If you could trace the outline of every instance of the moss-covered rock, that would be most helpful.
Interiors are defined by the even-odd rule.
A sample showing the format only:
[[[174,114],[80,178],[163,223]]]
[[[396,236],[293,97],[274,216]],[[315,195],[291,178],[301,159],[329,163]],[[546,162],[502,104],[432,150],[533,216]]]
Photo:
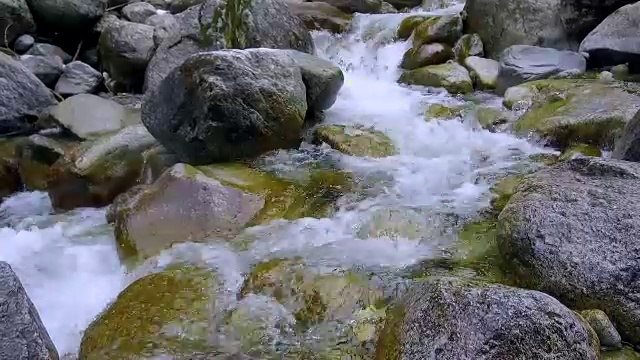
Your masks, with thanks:
[[[433,119],[439,119],[450,120],[462,117],[467,107],[463,105],[461,106],[451,106],[440,104],[431,104],[427,109],[425,113],[425,118],[428,122]]]
[[[179,162],[179,157],[171,151],[160,145],[157,145],[143,152],[143,164],[138,183],[149,185],[156,181],[167,169]]]
[[[547,139],[550,145],[563,149],[578,143],[589,144],[606,150],[613,147],[614,140],[624,125],[631,120],[640,107],[640,97],[626,91],[618,85],[590,80],[541,80],[528,83],[519,86],[527,89],[518,92],[527,93],[532,104],[531,108],[514,124],[514,131],[521,134],[532,132],[543,138]]]
[[[428,66],[413,70],[404,72],[400,77],[398,81],[400,83],[410,85],[417,85],[435,87],[442,87],[452,94],[461,93],[469,93],[473,91],[473,86],[468,70],[456,63],[448,62],[449,63]]]
[[[467,56],[463,62],[464,65],[469,71],[476,88],[484,90],[490,90],[495,89],[499,70],[499,64],[496,60],[486,59],[475,56]]]
[[[566,160],[570,159],[576,155],[580,154],[586,156],[599,157],[602,155],[601,151],[596,147],[590,145],[584,144],[576,144],[567,149],[560,154],[559,160]]]
[[[168,356],[174,358],[187,358],[195,352],[205,351],[209,348],[207,341],[211,327],[209,323],[211,307],[214,303],[218,284],[215,274],[208,270],[185,266],[177,266],[161,272],[146,276],[134,282],[121,292],[117,299],[94,320],[84,333],[80,349],[79,359],[84,360],[148,359],[160,356]]]
[[[600,343],[603,346],[611,348],[621,348],[621,337],[608,317],[603,311],[595,309],[593,310],[586,310],[579,312],[580,314],[596,333]]]
[[[430,65],[435,65],[445,63],[451,58],[453,54],[450,46],[445,44],[435,43],[430,44],[426,44],[411,48],[405,52],[400,66],[404,69],[411,70]]]
[[[288,6],[292,13],[301,19],[309,30],[328,30],[334,33],[341,33],[346,31],[350,28],[352,16],[329,4],[324,2],[294,2],[288,2]]]
[[[397,30],[397,37],[402,40],[408,39],[412,34],[416,27],[430,17],[421,15],[413,15],[409,16],[402,20]]]
[[[414,32],[413,46],[417,47],[423,44],[435,43],[436,42],[448,44],[452,47],[462,34],[462,19],[460,15],[456,14],[449,15],[435,16],[422,21],[415,29]]]
[[[602,360],[640,360],[640,353],[636,352],[630,347],[624,347],[622,350],[606,351],[601,352],[601,356]]]
[[[330,125],[320,125],[314,130],[313,137],[313,142],[317,144],[326,143],[333,148],[348,155],[356,156],[385,157],[394,155],[396,150],[390,138],[382,132],[371,128],[367,128],[360,126]]]
[[[482,41],[478,34],[465,34],[457,41],[453,49],[454,54],[456,59],[459,63],[464,64],[465,59],[470,56],[483,57],[484,55],[484,49]]]
[[[16,142],[16,156],[18,164],[20,176],[26,190],[39,190],[43,191],[47,190],[49,172],[52,165],[74,147],[78,145],[76,141],[61,140],[59,141],[55,139],[36,134]]]

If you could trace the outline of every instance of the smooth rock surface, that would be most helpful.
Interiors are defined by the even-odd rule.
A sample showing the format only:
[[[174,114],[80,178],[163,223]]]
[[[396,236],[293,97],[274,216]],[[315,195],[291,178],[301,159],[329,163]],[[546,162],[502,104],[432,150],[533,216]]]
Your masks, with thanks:
[[[321,111],[329,109],[335,103],[338,93],[344,82],[344,75],[341,69],[330,61],[309,54],[294,50],[284,50],[293,60],[300,69],[303,81],[305,85],[307,96],[307,103],[310,111]]]
[[[418,47],[413,47],[406,51],[400,65],[403,69],[412,70],[425,66],[441,64],[446,62],[454,56],[451,48],[449,45],[437,43],[421,45]]]
[[[477,88],[487,90],[495,89],[499,73],[500,65],[497,61],[476,56],[470,56],[465,58],[464,65],[468,70],[473,81]]]
[[[339,9],[348,13],[379,13],[382,5],[382,0],[321,0]]]
[[[103,78],[101,74],[90,66],[80,61],[75,61],[66,65],[60,77],[55,86],[55,91],[63,97],[67,97],[79,94],[86,94],[96,93],[102,83]]]
[[[579,313],[589,324],[594,330],[598,336],[601,345],[610,348],[621,348],[621,338],[608,316],[602,310],[586,310]]]
[[[44,56],[22,55],[19,62],[24,66],[48,87],[52,88],[55,86],[63,71],[64,65],[59,56]]]
[[[107,0],[26,0],[38,26],[44,29],[65,33],[80,37],[78,33],[90,29],[100,18],[107,7]]]
[[[59,47],[51,44],[43,43],[35,43],[26,53],[26,55],[41,56],[58,56],[63,62],[65,64],[69,63],[72,59],[72,57],[62,49]]]
[[[309,30],[328,30],[334,33],[342,33],[349,29],[351,22],[351,16],[339,9],[325,2],[289,2],[288,6],[292,13],[300,18]]]
[[[466,68],[456,63],[449,62],[444,64],[428,66],[405,72],[400,76],[398,82],[409,85],[416,85],[436,87],[442,87],[451,93],[468,93],[473,91],[472,81]]]
[[[156,15],[156,10],[154,6],[146,2],[137,2],[129,4],[122,9],[122,14],[127,20],[135,23],[139,23],[144,24],[147,19],[152,16]]]
[[[30,35],[26,34],[18,37],[15,42],[13,46],[14,49],[16,53],[21,54],[22,54],[28,51],[35,43],[35,38]]]
[[[413,43],[414,47],[424,44],[427,44],[437,42],[444,43],[453,46],[462,35],[463,23],[460,15],[455,14],[453,15],[445,15],[428,18],[415,28],[414,33],[414,38]]]

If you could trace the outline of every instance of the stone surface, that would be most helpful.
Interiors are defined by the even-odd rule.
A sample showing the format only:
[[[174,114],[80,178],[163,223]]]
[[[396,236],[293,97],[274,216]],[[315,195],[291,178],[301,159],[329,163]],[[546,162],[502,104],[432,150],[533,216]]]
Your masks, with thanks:
[[[170,14],[167,13],[163,14],[158,14],[148,17],[143,24],[155,27],[154,28],[154,33],[153,38],[155,46],[160,46],[165,40],[169,39],[173,36],[180,33],[180,26],[177,21],[175,17]]]
[[[405,72],[400,76],[398,82],[409,85],[416,85],[436,87],[442,87],[452,94],[459,93],[468,93],[473,91],[473,84],[468,71],[462,66],[457,63],[449,62],[444,64],[428,66]]]
[[[351,17],[350,15],[331,5],[324,2],[289,2],[288,5],[292,13],[300,18],[309,30],[328,30],[334,33],[341,33],[346,31],[350,28],[351,22]]]
[[[500,67],[497,82],[497,91],[502,95],[508,88],[525,82],[549,78],[567,71],[575,70],[579,73],[583,73],[586,69],[586,59],[581,55],[577,53],[568,51],[561,51],[549,48],[545,48],[523,45],[515,45],[506,49],[502,55],[500,62]]]
[[[26,53],[26,55],[41,56],[58,56],[63,62],[65,64],[69,63],[72,59],[71,55],[67,54],[64,50],[57,46],[51,44],[43,43],[35,43]]]
[[[163,146],[159,145],[145,151],[143,154],[143,160],[144,164],[139,179],[139,183],[145,185],[149,185],[153,183],[170,167],[180,162],[178,156]]]
[[[62,74],[64,67],[62,60],[57,56],[43,56],[23,55],[20,59],[20,63],[25,67],[47,86],[53,88]]]
[[[640,227],[633,214],[637,213],[640,201],[635,190],[640,183],[640,167],[637,163],[586,157],[579,157],[552,166],[524,178],[500,215],[498,225],[498,244],[518,285],[542,291],[556,298],[574,309],[602,309],[613,321],[624,340],[634,344],[640,344],[640,302],[635,295],[640,291],[636,278],[640,264],[637,256],[640,246],[635,234]]]
[[[30,9],[39,28],[68,34],[77,35],[76,31],[84,31],[88,30],[99,20],[107,6],[107,0],[27,0]]]
[[[326,143],[333,148],[348,155],[357,156],[382,157],[392,156],[396,153],[396,149],[388,136],[381,132],[371,128],[357,127],[338,125],[320,125],[314,130],[313,137],[313,141],[317,144]]]
[[[421,15],[412,15],[403,19],[399,26],[397,30],[397,37],[401,40],[407,40],[413,33],[416,28],[424,21],[429,18],[429,16]]]
[[[131,22],[144,24],[147,19],[152,16],[156,15],[156,10],[154,6],[148,3],[144,2],[137,2],[126,5],[122,10],[122,13],[125,18]]]
[[[245,50],[228,50],[197,54],[191,57],[175,70],[156,88],[151,91],[142,108],[142,121],[162,145],[179,155],[184,161],[201,164],[256,156],[269,150],[298,146],[301,140],[301,133],[307,108],[307,95],[300,68],[286,52],[270,49],[249,49]]]
[[[35,38],[30,35],[26,34],[18,37],[14,43],[13,47],[16,53],[21,54],[23,54],[29,50],[35,43]]]
[[[0,56],[0,79],[4,79],[0,83],[0,134],[10,133],[30,128],[30,124],[49,106],[54,105],[56,101],[52,94],[40,80],[19,62],[9,56],[2,53]]]
[[[464,65],[468,70],[476,88],[486,90],[495,89],[499,73],[500,65],[497,61],[491,59],[487,59],[476,56],[470,56],[465,58]]]
[[[36,24],[25,0],[0,0],[0,29],[2,29],[3,36],[0,36],[0,46],[4,47],[8,47],[21,35],[27,33],[34,33],[36,29]],[[18,48],[13,47],[18,51]]]
[[[597,338],[591,339],[588,332],[574,313],[552,297],[540,292],[447,277],[432,277],[411,286],[399,303],[387,310],[385,327],[378,340],[375,359],[385,360],[404,359],[525,359],[598,359],[599,349]]]
[[[454,45],[458,39],[462,36],[462,19],[459,15],[455,14],[453,15],[445,15],[428,18],[415,28],[414,33],[413,45],[416,46],[437,42]]]
[[[640,162],[640,112],[638,112],[625,126],[620,137],[616,141],[614,150],[611,158],[629,161]]]
[[[15,152],[18,170],[22,184],[26,190],[33,191],[37,190],[46,192],[48,183],[48,177],[51,166],[59,159],[64,156],[69,149],[77,144],[73,141],[58,140],[37,134],[35,134],[16,142]]]
[[[79,94],[87,94],[96,93],[99,89],[103,79],[101,74],[90,66],[80,61],[75,61],[66,65],[60,77],[55,86],[55,91],[63,97],[67,97]]]
[[[7,262],[0,262],[0,319],[3,324],[0,328],[0,357],[4,359],[55,360],[59,359],[56,349],[45,328],[35,307],[29,298],[19,279]]]
[[[294,50],[284,50],[293,60],[300,69],[303,81],[305,85],[307,97],[307,104],[310,111],[320,111],[329,109],[335,103],[338,93],[344,82],[344,75],[341,69],[330,61],[309,54]]]
[[[411,70],[426,66],[441,64],[446,62],[454,56],[451,48],[449,45],[437,43],[429,44],[421,45],[418,47],[413,47],[406,51],[404,55],[400,66],[404,69]]]
[[[453,50],[455,58],[458,62],[462,64],[467,57],[473,56],[482,58],[484,55],[484,47],[481,39],[478,34],[464,34],[455,44]]]
[[[606,314],[600,310],[585,310],[580,312],[580,314],[589,324],[594,330],[598,336],[601,345],[610,348],[621,348],[621,338],[618,332]]]

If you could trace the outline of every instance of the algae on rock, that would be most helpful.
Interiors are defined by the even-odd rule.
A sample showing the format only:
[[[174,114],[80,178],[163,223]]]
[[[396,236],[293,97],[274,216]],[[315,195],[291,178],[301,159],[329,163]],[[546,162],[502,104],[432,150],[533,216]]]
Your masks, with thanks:
[[[469,72],[462,66],[453,62],[449,62],[444,64],[426,66],[424,67],[409,71],[405,71],[400,77],[398,81],[400,83],[410,85],[416,85],[436,87],[442,87],[452,94],[461,93],[469,93],[473,91],[473,87]]]
[[[384,157],[395,155],[396,150],[390,138],[382,132],[373,129],[360,126],[330,125],[321,125],[316,128],[313,134],[314,138],[313,141],[317,144],[324,142],[333,148],[348,155],[357,156]]]

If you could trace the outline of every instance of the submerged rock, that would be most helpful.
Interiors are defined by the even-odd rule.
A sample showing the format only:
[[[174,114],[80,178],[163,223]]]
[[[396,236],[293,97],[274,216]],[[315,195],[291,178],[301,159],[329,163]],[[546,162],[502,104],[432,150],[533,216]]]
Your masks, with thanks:
[[[391,156],[396,153],[396,149],[388,136],[379,131],[362,127],[355,127],[340,125],[320,125],[313,131],[314,143],[319,144],[326,143],[333,148],[348,155],[357,156],[384,157]]]
[[[385,326],[378,340],[375,359],[486,359],[509,358],[563,359],[598,359],[599,349],[598,339],[589,338],[589,333],[574,313],[552,297],[540,292],[447,277],[433,277],[413,285],[400,302],[387,311]]]
[[[400,76],[398,82],[409,85],[417,85],[435,87],[442,87],[452,94],[461,93],[468,93],[473,91],[472,81],[468,71],[462,66],[453,62],[437,65],[432,65],[405,72]]]
[[[640,344],[640,302],[633,296],[640,290],[634,274],[640,266],[636,255],[640,249],[640,244],[634,235],[640,227],[632,214],[638,213],[639,202],[636,189],[640,182],[640,165],[630,162],[584,157],[578,157],[539,171],[524,178],[499,217],[499,246],[511,273],[519,285],[545,292],[576,309],[602,309],[613,320],[623,339],[634,344]]]
[[[35,307],[29,298],[19,279],[7,262],[0,262],[0,318],[4,324],[0,328],[0,354],[3,358],[10,359],[59,360],[57,351]]]

